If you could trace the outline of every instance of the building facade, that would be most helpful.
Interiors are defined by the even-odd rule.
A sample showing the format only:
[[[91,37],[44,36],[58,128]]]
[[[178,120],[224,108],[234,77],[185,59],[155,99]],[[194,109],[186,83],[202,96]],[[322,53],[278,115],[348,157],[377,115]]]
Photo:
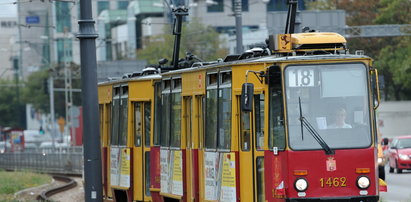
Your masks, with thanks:
[[[18,53],[17,36],[17,17],[0,17],[0,61],[2,61],[0,64],[0,79],[9,80],[13,79],[16,71],[17,64],[13,64],[18,61]]]

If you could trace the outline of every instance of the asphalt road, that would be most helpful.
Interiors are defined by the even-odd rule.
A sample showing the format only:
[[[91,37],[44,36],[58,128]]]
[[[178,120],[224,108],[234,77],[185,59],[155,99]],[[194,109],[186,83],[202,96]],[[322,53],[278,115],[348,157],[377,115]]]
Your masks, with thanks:
[[[386,167],[386,182],[388,186],[388,192],[381,192],[380,195],[382,199],[381,201],[384,202],[411,202],[411,172],[410,170],[406,171],[404,169],[403,173],[399,174],[395,173],[389,173],[388,171],[388,167]]]

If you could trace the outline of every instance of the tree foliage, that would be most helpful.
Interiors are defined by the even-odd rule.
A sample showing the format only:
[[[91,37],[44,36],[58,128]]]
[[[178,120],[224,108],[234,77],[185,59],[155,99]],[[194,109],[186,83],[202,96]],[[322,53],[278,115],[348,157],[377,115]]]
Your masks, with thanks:
[[[19,90],[21,89],[17,90],[16,84],[14,81],[10,80],[1,80],[0,83],[0,126],[21,127],[21,119],[19,119],[19,116],[21,116],[24,105],[22,105],[20,101],[19,103],[20,97],[19,93],[20,94]]]
[[[363,50],[369,56],[375,59],[375,66],[380,70],[380,74],[384,76],[385,85],[384,94],[386,100],[411,100],[411,80],[407,78],[411,78],[411,36],[402,36],[400,37],[392,37],[352,38],[348,39],[348,46],[352,52],[356,50]],[[335,0],[331,1],[319,0],[312,3],[307,4],[309,9],[327,9],[335,7],[346,11],[346,21],[348,26],[355,26],[381,24],[411,24],[411,1],[407,0],[370,0],[366,1],[354,0]]]
[[[27,104],[32,104],[35,109],[43,113],[50,113],[50,99],[48,91],[48,86],[44,84],[49,77],[50,73],[47,68],[33,73],[25,81],[21,81],[17,92],[16,84],[14,80],[0,80],[0,126],[7,126],[24,128],[25,106]],[[58,91],[54,91],[54,97],[55,117],[61,116],[65,117],[65,97],[64,92]],[[61,70],[63,68],[56,66],[54,74],[54,88],[64,88],[64,75]],[[81,95],[78,93],[73,93],[73,103],[77,106],[81,105]],[[72,79],[72,88],[80,88],[80,79]]]
[[[385,98],[389,100],[407,100],[411,99],[411,36],[404,36],[402,37],[395,37],[385,38],[381,40],[381,43],[386,44],[381,49],[376,60],[376,65],[381,71],[382,75],[384,75],[386,88],[384,90]],[[381,0],[378,15],[375,20],[375,23],[380,24],[411,24],[411,2],[408,0]]]
[[[28,78],[26,84],[25,82],[25,87],[22,92],[23,96],[22,95],[23,99],[22,99],[24,103],[31,103],[35,109],[37,109],[43,112],[48,112],[49,110],[49,96],[44,92],[46,91],[44,83],[48,78],[48,71],[42,70],[44,71],[40,71],[32,73]]]
[[[225,56],[227,54],[227,50],[224,48],[222,48],[223,41],[219,38],[219,34],[212,27],[203,25],[197,19],[193,18],[191,22],[184,24],[182,30],[180,51],[179,52],[180,58],[184,57],[187,51],[204,60],[216,60],[217,58]],[[170,61],[172,60],[173,49],[174,45],[174,35],[171,34],[171,31],[166,29],[165,34],[153,37],[148,41],[145,48],[136,52],[139,59],[145,59],[150,64],[157,64],[159,59],[166,58]]]

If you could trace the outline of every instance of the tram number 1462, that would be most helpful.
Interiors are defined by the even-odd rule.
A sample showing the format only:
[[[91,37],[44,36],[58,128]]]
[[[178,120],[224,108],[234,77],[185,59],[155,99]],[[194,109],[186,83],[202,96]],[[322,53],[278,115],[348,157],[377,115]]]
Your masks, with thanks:
[[[328,178],[320,178],[320,185],[322,188],[329,187],[346,187],[346,183],[347,179],[346,177],[330,177]]]

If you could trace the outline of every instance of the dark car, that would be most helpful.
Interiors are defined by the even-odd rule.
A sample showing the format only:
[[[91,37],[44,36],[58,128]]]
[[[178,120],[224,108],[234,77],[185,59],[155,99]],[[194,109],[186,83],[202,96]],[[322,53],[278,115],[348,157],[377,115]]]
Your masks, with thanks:
[[[391,143],[388,154],[389,162],[390,169],[389,170],[390,173],[394,172],[394,168],[395,169],[397,173],[402,173],[403,170],[411,170],[411,135],[409,136],[401,136],[393,138],[392,142]]]

